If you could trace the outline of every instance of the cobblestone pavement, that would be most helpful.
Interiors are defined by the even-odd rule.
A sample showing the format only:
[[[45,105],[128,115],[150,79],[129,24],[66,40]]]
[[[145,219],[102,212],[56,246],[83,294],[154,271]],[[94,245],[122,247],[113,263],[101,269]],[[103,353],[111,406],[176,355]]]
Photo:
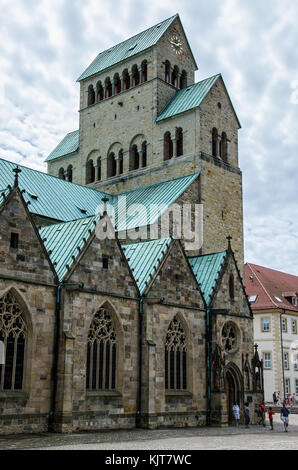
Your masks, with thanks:
[[[283,432],[283,426],[278,414],[275,418],[274,431],[269,430],[268,422],[266,427],[252,426],[246,430],[244,426],[224,428],[187,428],[159,430],[142,430],[138,429],[118,431],[109,431],[69,434],[65,435],[48,433],[39,435],[34,435],[0,436],[0,450],[34,449],[49,450],[198,450],[226,449],[233,450],[239,449],[260,450],[270,449],[293,450],[298,450],[298,415],[290,415],[289,433]]]

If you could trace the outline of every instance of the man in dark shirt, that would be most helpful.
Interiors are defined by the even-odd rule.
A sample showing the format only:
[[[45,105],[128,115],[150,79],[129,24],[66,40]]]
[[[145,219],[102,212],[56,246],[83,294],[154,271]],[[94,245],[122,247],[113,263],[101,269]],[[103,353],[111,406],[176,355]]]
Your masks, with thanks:
[[[284,401],[283,406],[281,409],[281,420],[282,420],[284,424],[284,428],[285,432],[288,432],[289,416],[290,412],[288,408],[287,409],[286,404]]]

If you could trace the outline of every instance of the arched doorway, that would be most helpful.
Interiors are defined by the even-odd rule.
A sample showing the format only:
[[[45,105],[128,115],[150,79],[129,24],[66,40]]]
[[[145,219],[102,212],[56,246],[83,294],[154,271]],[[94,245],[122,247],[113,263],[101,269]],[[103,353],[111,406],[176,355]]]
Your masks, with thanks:
[[[238,367],[234,363],[230,363],[227,367],[225,375],[226,404],[227,408],[227,413],[229,425],[234,422],[233,409],[234,404],[238,404],[241,411],[243,408],[243,380],[242,375]]]

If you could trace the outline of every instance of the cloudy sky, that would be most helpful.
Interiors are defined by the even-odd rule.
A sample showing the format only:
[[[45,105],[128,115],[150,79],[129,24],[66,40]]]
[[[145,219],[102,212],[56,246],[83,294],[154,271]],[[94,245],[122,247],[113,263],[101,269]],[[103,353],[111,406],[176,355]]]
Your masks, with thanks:
[[[79,86],[75,80],[99,52],[179,12],[198,65],[197,80],[222,72],[242,126],[239,137],[240,165],[243,172],[245,232],[245,257],[247,261],[298,275],[297,249],[298,217],[297,185],[298,137],[298,2],[294,0],[153,0],[116,0],[0,0],[1,9],[0,34],[0,157],[45,171],[44,159],[68,131],[78,129]]]

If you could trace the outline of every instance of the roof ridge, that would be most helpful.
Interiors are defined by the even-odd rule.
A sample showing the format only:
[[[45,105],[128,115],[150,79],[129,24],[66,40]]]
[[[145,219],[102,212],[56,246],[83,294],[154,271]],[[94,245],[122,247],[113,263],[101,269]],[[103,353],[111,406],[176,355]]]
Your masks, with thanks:
[[[227,252],[227,250],[223,250],[223,251],[216,252],[203,254],[202,255],[188,256],[189,259],[200,258],[208,256],[210,256],[218,254],[222,254]]]
[[[191,174],[178,177],[164,181],[157,182],[155,183],[129,190],[125,192],[117,194],[115,194],[113,195],[118,197],[138,190],[144,189],[166,183],[174,181],[179,180],[197,175],[199,176],[200,172],[193,172],[195,173],[191,173]]]
[[[248,263],[248,262],[244,264],[247,264],[249,266],[253,266],[262,268],[263,269],[270,270],[268,271],[273,271],[278,273],[283,274],[287,276],[296,277],[298,280],[298,275],[293,274],[282,271],[275,269],[260,265],[252,263]]]
[[[155,242],[169,240],[173,239],[169,236],[170,237],[163,237],[154,239],[142,240],[137,241],[130,243],[124,242],[126,243],[121,243],[122,246],[130,246],[134,245],[143,244],[150,242]]]

